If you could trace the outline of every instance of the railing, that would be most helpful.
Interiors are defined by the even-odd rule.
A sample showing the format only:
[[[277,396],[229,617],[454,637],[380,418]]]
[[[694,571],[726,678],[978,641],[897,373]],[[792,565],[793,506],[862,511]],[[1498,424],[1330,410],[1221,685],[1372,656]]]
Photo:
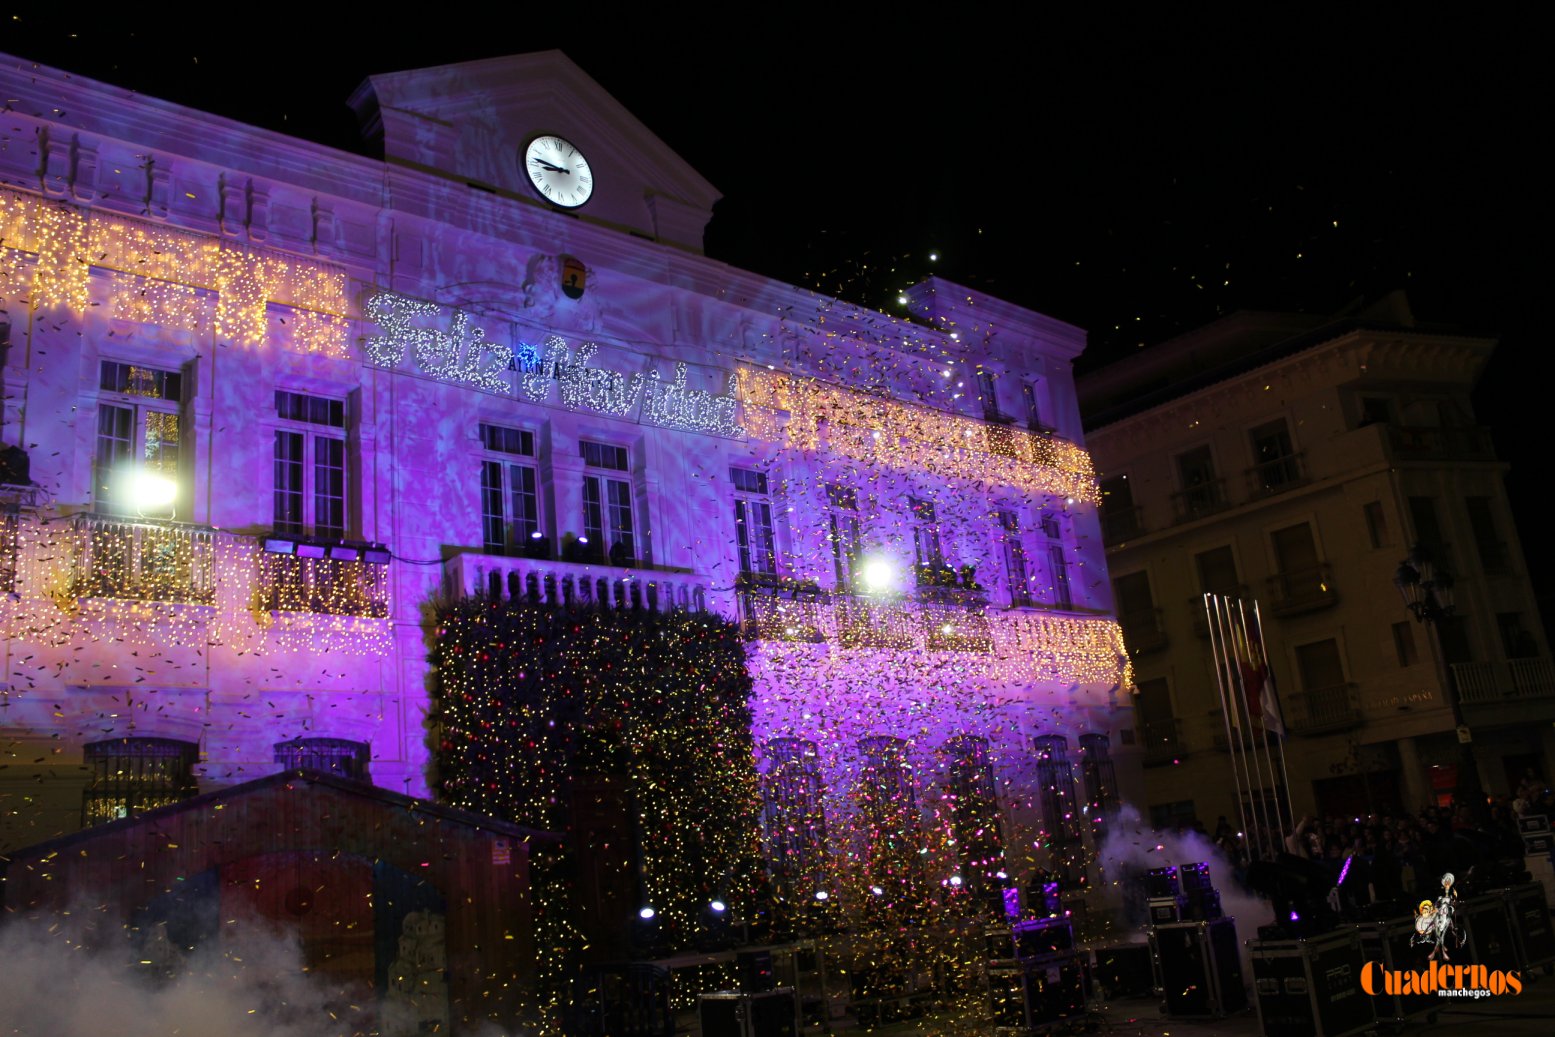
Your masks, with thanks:
[[[1204,602],[1203,594],[1192,596],[1188,601],[1188,610],[1192,618],[1195,633],[1198,637],[1207,639],[1210,635],[1209,619]],[[1252,597],[1250,590],[1246,585],[1239,584],[1234,587],[1210,592],[1218,594],[1224,598],[1238,599],[1249,602]]]
[[[1291,615],[1332,606],[1337,602],[1337,593],[1332,580],[1331,567],[1327,562],[1286,571],[1268,578],[1271,611],[1278,615]]]
[[[1226,509],[1230,504],[1225,492],[1223,479],[1217,478],[1206,481],[1173,494],[1172,498],[1175,517],[1177,522],[1191,521]]]
[[[1422,457],[1434,459],[1493,459],[1495,455],[1490,429],[1478,426],[1450,427],[1428,427],[1386,426],[1389,442],[1395,454],[1407,457]]]
[[[212,564],[214,531],[208,527],[171,522],[122,518],[83,513],[74,518],[70,591],[77,599],[123,599],[211,606],[214,599]]]
[[[1306,481],[1303,455],[1298,452],[1260,462],[1247,470],[1250,494],[1255,497],[1270,496],[1285,492],[1300,485]]]
[[[613,566],[463,553],[447,560],[444,566],[445,585],[452,596],[483,597],[490,599],[537,604],[595,606],[607,608],[643,608],[666,611],[675,608],[705,610],[708,606],[709,582],[705,577],[688,573],[676,573]]]
[[[16,591],[18,538],[19,528],[19,512],[16,505],[0,502],[0,594],[8,594]]]
[[[1113,507],[1103,506],[1101,513],[1104,543],[1110,545],[1142,535],[1146,530],[1142,522],[1142,510],[1139,505],[1127,507]]]
[[[1305,734],[1315,734],[1346,729],[1361,724],[1362,715],[1357,702],[1354,685],[1349,682],[1335,685],[1306,689],[1300,693],[1289,696],[1285,719],[1290,731]]]
[[[1549,657],[1542,656],[1508,660],[1504,662],[1482,661],[1451,664],[1460,701],[1467,704],[1492,703],[1550,697],[1555,696],[1555,667]]]
[[[830,641],[844,648],[907,650],[990,652],[993,646],[993,634],[989,619],[980,608],[946,606],[907,599],[860,596],[834,596],[828,599],[802,596],[787,597],[748,591],[741,595],[741,617],[748,640],[821,643]]]
[[[1137,654],[1159,650],[1165,648],[1168,640],[1162,620],[1162,609],[1150,608],[1119,614],[1118,619],[1123,632],[1124,641],[1131,653]]]
[[[1143,750],[1145,764],[1168,763],[1182,754],[1182,746],[1179,721],[1174,719],[1141,722],[1138,729],[1139,740]]]
[[[359,560],[305,557],[264,552],[261,556],[260,571],[263,607],[274,612],[386,618],[390,612],[388,566]]]

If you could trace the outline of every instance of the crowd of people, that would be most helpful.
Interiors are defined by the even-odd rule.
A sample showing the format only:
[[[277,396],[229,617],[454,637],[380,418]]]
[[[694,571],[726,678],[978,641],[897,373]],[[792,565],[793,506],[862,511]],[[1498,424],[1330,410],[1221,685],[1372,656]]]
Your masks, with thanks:
[[[1353,905],[1398,901],[1406,903],[1437,888],[1443,874],[1453,872],[1472,885],[1502,880],[1503,864],[1520,869],[1524,846],[1518,824],[1519,817],[1542,815],[1555,819],[1555,790],[1530,770],[1510,796],[1487,796],[1485,809],[1477,814],[1469,807],[1429,806],[1417,812],[1380,812],[1357,816],[1300,818],[1284,840],[1284,852],[1322,865]],[[1195,823],[1193,827],[1212,839],[1222,853],[1242,870],[1252,855],[1241,833],[1223,816],[1211,834]]]

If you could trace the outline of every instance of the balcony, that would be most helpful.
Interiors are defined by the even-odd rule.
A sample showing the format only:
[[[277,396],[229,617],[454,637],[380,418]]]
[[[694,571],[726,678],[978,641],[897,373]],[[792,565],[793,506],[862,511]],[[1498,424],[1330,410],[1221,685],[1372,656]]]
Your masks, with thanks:
[[[17,554],[19,527],[19,510],[16,505],[0,501],[0,594],[8,594],[16,591],[17,567]]]
[[[1144,763],[1148,765],[1169,764],[1181,756],[1183,751],[1180,733],[1180,723],[1175,719],[1167,719],[1141,722],[1138,729],[1139,740],[1143,750]]]
[[[1555,696],[1555,667],[1549,657],[1532,657],[1502,661],[1483,661],[1451,664],[1460,699],[1465,704],[1501,704],[1509,701],[1539,699]]]
[[[914,647],[917,624],[911,608],[905,603],[893,600],[859,597],[837,601],[834,606],[837,642],[844,648],[862,648],[904,650]]]
[[[1168,639],[1164,629],[1162,609],[1150,608],[1120,614],[1118,618],[1125,644],[1131,653],[1137,655],[1164,649],[1167,645]]]
[[[1496,454],[1489,428],[1475,426],[1453,427],[1415,427],[1386,425],[1389,444],[1394,455],[1400,459],[1445,460],[1494,460]]]
[[[1285,718],[1288,729],[1294,733],[1312,735],[1344,730],[1358,726],[1362,721],[1362,715],[1358,705],[1354,683],[1344,683],[1336,685],[1314,688],[1286,697]]]
[[[1203,482],[1172,495],[1175,520],[1179,523],[1188,522],[1214,514],[1229,507],[1230,503],[1225,492],[1224,479],[1217,478]]]
[[[1331,567],[1327,562],[1286,571],[1267,578],[1271,611],[1278,616],[1291,616],[1333,606],[1338,600],[1331,574]]]
[[[390,612],[388,565],[354,559],[266,553],[260,556],[260,580],[262,608],[275,613],[305,613],[380,619],[387,618]]]
[[[709,581],[701,575],[561,561],[462,553],[444,562],[445,589],[451,597],[479,597],[497,601],[560,606],[592,606],[608,608],[643,608],[666,611],[675,608],[704,610],[708,607]]]
[[[965,567],[958,578],[957,571],[947,566],[918,565],[915,570],[916,599],[925,603],[972,608],[978,608],[988,604],[987,591],[975,581],[973,567]]]
[[[754,591],[745,591],[740,594],[741,623],[745,637],[749,640],[819,643],[826,640],[823,628],[826,618],[827,606],[815,596],[798,594],[790,596]]]
[[[114,599],[211,606],[214,600],[212,569],[214,531],[208,527],[171,522],[113,517],[84,512],[73,519],[72,563],[70,573],[70,595],[78,599]]]
[[[1142,507],[1137,506],[1117,507],[1103,506],[1101,513],[1104,544],[1111,546],[1144,534],[1146,530],[1142,520]]]
[[[1247,470],[1249,493],[1254,499],[1280,494],[1299,486],[1307,481],[1303,454],[1298,452],[1260,462]]]

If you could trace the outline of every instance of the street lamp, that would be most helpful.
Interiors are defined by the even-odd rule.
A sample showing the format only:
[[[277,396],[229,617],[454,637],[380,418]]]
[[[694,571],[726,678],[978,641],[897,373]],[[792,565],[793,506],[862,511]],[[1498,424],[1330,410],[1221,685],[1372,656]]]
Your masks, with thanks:
[[[1456,675],[1445,653],[1440,628],[1441,621],[1455,615],[1454,580],[1450,573],[1437,566],[1430,550],[1418,542],[1396,570],[1394,582],[1408,611],[1421,623],[1431,628],[1436,642],[1436,652],[1442,668],[1445,688],[1459,742],[1459,758],[1454,796],[1454,806],[1469,808],[1475,821],[1482,817],[1485,800],[1469,730],[1464,719]]]

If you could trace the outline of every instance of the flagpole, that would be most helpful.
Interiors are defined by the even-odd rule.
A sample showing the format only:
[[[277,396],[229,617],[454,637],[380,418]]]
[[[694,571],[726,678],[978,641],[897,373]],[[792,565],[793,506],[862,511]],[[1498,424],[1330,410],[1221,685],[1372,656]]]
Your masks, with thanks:
[[[1263,696],[1272,679],[1269,663],[1263,645],[1261,624],[1258,629],[1260,639],[1257,658],[1262,662],[1262,682],[1259,688],[1259,716],[1262,733],[1260,740],[1263,750],[1262,768],[1266,774],[1272,797],[1275,816],[1281,834],[1291,829],[1291,819],[1282,813],[1280,792],[1273,767],[1272,755],[1269,745],[1270,736],[1263,701]],[[1245,604],[1239,598],[1237,607],[1244,638],[1247,643],[1250,663],[1253,660],[1251,634],[1247,625]],[[1248,701],[1248,710],[1252,710],[1252,703]]]
[[[1241,657],[1246,639],[1245,629],[1239,629],[1229,599],[1221,598],[1226,641],[1230,648],[1226,656],[1228,683],[1234,691],[1232,695],[1240,714],[1246,717],[1245,739],[1241,740],[1240,748],[1243,754],[1244,769],[1248,776],[1248,794],[1250,798],[1257,792],[1252,811],[1258,823],[1260,849],[1271,857],[1275,853],[1270,832],[1269,806],[1263,793],[1263,777],[1257,773],[1257,756],[1255,746],[1249,745],[1247,739],[1255,738],[1252,711],[1247,699],[1246,687],[1241,665]]]
[[[1284,727],[1283,710],[1279,702],[1278,687],[1272,683],[1272,663],[1269,657],[1263,631],[1260,606],[1255,598],[1253,602],[1254,618],[1258,625],[1261,652],[1268,670],[1271,692],[1271,697],[1278,715],[1281,719],[1281,726]],[[1290,785],[1286,768],[1285,737],[1281,736],[1278,741],[1281,776],[1287,814],[1294,821],[1293,805],[1290,796]]]
[[[1223,678],[1223,670],[1217,653],[1223,644],[1217,646],[1217,630],[1218,596],[1210,593],[1204,593],[1203,599],[1210,638],[1212,656],[1216,659],[1215,672],[1222,710],[1234,781],[1237,791],[1237,805],[1243,833],[1247,838],[1247,843],[1251,845],[1252,828],[1248,823],[1246,803],[1242,793],[1242,780],[1238,771],[1231,720]]]

